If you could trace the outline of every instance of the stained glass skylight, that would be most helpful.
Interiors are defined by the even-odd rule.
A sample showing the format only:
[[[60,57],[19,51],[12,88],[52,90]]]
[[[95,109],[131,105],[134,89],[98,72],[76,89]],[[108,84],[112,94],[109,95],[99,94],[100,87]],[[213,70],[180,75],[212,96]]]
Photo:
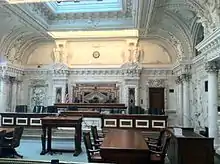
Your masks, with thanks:
[[[100,1],[94,0],[80,0],[76,2],[69,0],[66,1],[64,0],[59,3],[55,1],[53,2],[47,2],[47,4],[51,9],[55,13],[77,13],[96,12],[110,12],[121,11],[123,7],[122,2],[122,0],[104,0]]]

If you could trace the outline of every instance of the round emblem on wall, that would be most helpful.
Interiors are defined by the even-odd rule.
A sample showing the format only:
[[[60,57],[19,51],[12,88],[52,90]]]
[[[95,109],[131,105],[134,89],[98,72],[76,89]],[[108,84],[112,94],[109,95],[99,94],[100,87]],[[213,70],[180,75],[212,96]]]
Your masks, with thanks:
[[[100,57],[100,53],[98,51],[94,51],[93,53],[93,57],[96,59]]]

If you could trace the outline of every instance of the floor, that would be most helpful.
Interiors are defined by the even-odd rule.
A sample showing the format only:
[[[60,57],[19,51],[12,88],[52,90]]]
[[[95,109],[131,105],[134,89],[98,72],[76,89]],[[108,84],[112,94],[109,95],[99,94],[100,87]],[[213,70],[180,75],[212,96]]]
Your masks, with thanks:
[[[40,139],[22,139],[21,142],[20,146],[17,149],[18,152],[24,156],[24,159],[31,160],[45,160],[50,161],[53,159],[59,159],[60,161],[73,162],[87,162],[87,158],[84,145],[83,143],[82,146],[83,151],[78,157],[74,157],[71,153],[66,153],[50,155],[48,154],[44,155],[40,155],[41,149],[41,143]],[[63,147],[71,149],[73,144],[73,141],[69,140],[66,140],[64,141],[56,139],[58,140],[53,141],[52,146],[54,148],[63,148]],[[220,159],[216,157],[215,158],[215,164],[220,164]],[[166,162],[166,164],[169,164],[169,162]]]
[[[23,155],[23,159],[40,160],[46,160],[59,159],[60,161],[75,162],[87,162],[87,156],[85,150],[84,144],[82,144],[82,147],[83,151],[79,156],[75,157],[74,157],[72,153],[59,153],[52,155],[47,154],[45,155],[40,155],[41,149],[41,143],[40,139],[25,139],[21,140],[20,148],[17,148],[18,153],[19,153]],[[68,140],[64,142],[61,140],[56,140],[52,142],[52,148],[64,148],[71,149],[73,145],[73,141],[69,140]]]

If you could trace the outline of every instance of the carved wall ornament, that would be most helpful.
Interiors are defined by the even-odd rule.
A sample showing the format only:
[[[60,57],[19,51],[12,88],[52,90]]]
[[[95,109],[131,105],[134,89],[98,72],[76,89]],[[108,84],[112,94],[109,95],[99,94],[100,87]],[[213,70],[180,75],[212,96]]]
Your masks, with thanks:
[[[219,67],[216,62],[207,62],[205,65],[205,70],[208,72],[218,72],[219,68]]]
[[[184,73],[181,75],[181,79],[186,82],[189,82],[192,77],[191,73]]]
[[[182,83],[182,79],[183,80],[181,76],[177,76],[176,80],[175,81],[175,82],[177,85]]]
[[[166,86],[165,81],[165,79],[150,79],[147,81],[147,85],[150,87],[165,87]]]
[[[35,79],[31,81],[31,86],[35,87],[46,86],[48,85],[45,80],[37,79]]]

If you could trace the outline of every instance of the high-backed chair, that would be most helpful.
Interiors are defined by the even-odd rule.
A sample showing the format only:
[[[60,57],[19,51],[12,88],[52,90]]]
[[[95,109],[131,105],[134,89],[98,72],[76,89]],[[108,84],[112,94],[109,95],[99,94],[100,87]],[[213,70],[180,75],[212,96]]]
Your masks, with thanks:
[[[27,105],[17,105],[15,109],[15,112],[19,112],[20,114],[20,112],[25,113],[27,112],[27,107],[28,109]]]
[[[145,138],[146,141],[148,145],[153,146],[151,145],[156,146],[160,146],[161,145],[161,141],[163,137],[165,132],[166,132],[166,129],[162,129],[160,132],[159,137],[157,138],[153,138],[149,137]]]
[[[86,149],[87,156],[88,158],[88,162],[101,163],[105,162],[104,161],[101,157],[100,154],[100,150],[95,148],[97,147],[93,144],[92,143],[91,139],[90,134],[89,132],[84,132],[83,135],[83,139]]]
[[[58,110],[56,106],[48,106],[47,109],[47,113],[57,113],[58,111]]]
[[[171,137],[171,133],[170,132],[166,130],[164,134],[164,137],[163,137],[160,149],[155,150],[149,149],[149,156],[150,164],[163,164],[165,163],[165,159],[169,145]]]
[[[98,133],[97,126],[91,126],[91,135],[92,133],[93,140],[96,145],[100,145],[104,138],[103,139],[103,134],[101,137]]]
[[[8,136],[4,137],[4,141],[2,147],[4,151],[4,154],[5,152],[7,157],[9,155],[13,157],[17,156],[21,158],[23,158],[23,156],[17,153],[15,149],[16,148],[20,145],[20,141],[23,133],[24,128],[22,127],[16,127],[14,131],[13,136]]]
[[[34,106],[33,113],[45,113],[45,107],[43,106]]]
[[[4,139],[6,132],[5,130],[1,131],[0,132],[0,158],[2,155],[3,151],[2,147],[4,142]]]

